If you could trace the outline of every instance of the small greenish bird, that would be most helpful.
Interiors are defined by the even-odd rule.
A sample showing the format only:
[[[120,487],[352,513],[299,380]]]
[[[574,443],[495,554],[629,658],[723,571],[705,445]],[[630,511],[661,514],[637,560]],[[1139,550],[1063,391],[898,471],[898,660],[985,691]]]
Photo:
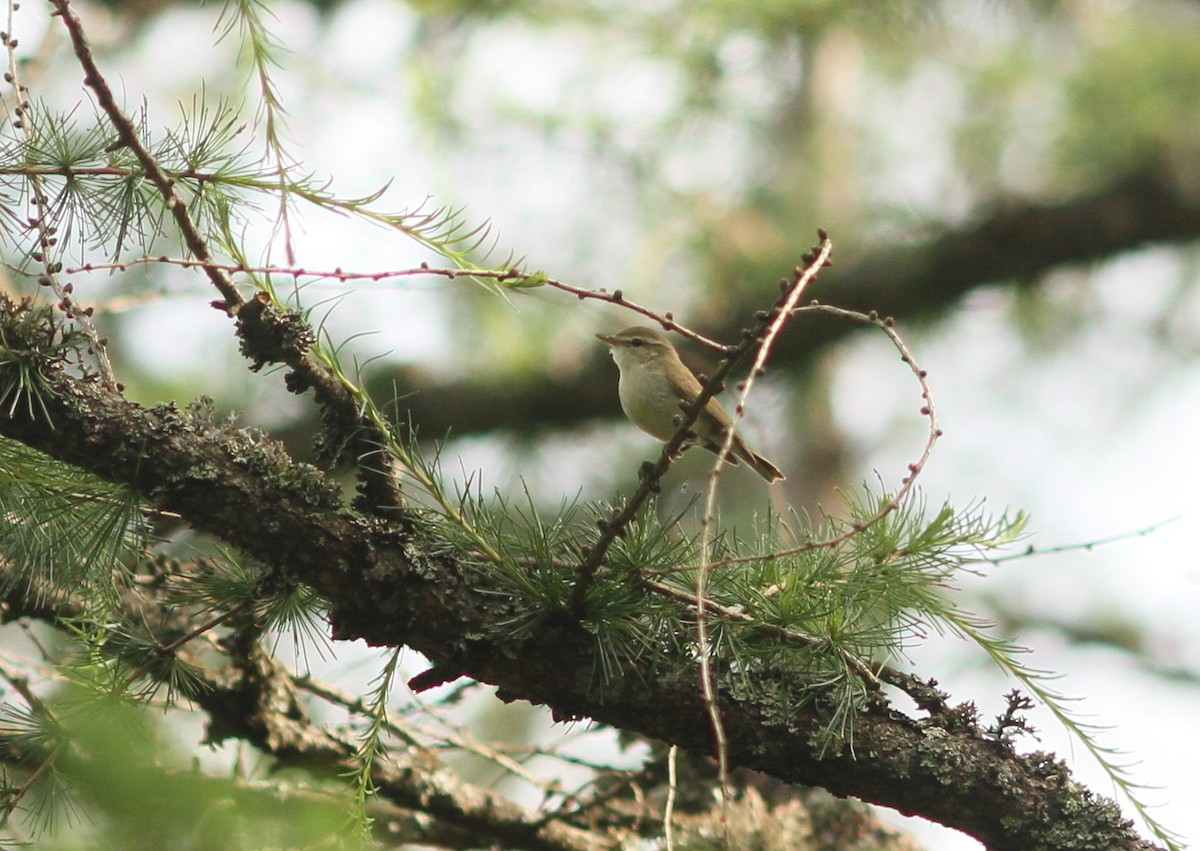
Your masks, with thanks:
[[[610,346],[612,356],[619,369],[619,397],[624,413],[639,428],[663,442],[669,441],[679,429],[676,420],[681,414],[680,402],[692,403],[702,391],[701,383],[680,359],[676,350],[666,336],[652,328],[634,325],[613,336],[597,334],[597,338]],[[711,397],[692,428],[698,444],[717,454],[731,426],[730,418],[717,400]],[[728,460],[731,465],[743,461],[769,483],[785,478],[781,471],[756,451],[735,431]]]

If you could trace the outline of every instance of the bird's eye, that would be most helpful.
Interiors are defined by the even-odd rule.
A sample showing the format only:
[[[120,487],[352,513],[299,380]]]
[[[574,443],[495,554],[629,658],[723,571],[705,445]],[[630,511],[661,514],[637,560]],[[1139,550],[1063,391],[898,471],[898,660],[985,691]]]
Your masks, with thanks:
[[[635,347],[639,347],[644,344],[644,340],[641,338],[636,338],[636,337],[631,340],[631,345]]]

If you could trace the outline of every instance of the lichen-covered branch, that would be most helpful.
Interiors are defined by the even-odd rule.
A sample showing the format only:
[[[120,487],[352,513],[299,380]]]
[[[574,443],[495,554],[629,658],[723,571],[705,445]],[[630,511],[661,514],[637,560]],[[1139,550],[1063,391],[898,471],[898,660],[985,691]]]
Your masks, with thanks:
[[[598,682],[595,636],[567,613],[517,637],[496,626],[504,623],[511,604],[485,569],[462,558],[415,514],[401,513],[393,524],[353,516],[342,504],[338,490],[317,470],[292,462],[277,444],[170,406],[142,408],[95,381],[78,380],[49,362],[38,364],[42,393],[38,406],[12,405],[0,420],[0,434],[109,480],[129,484],[151,502],[311,586],[327,600],[335,638],[362,638],[376,645],[407,645],[426,655],[440,670],[497,685],[503,698],[547,705],[561,718],[590,718],[701,753],[712,751],[711,731],[691,659],[627,658],[618,677]],[[1078,785],[1061,762],[1043,753],[1021,756],[977,727],[970,712],[943,712],[921,722],[881,706],[864,710],[854,721],[853,746],[822,753],[813,740],[828,724],[818,703],[804,698],[812,684],[781,674],[745,690],[739,678],[717,665],[718,705],[727,725],[728,761],[794,783],[813,785],[929,818],[977,837],[993,849],[1072,848],[1149,849],[1113,804]],[[0,332],[16,334],[12,310],[0,314]]]

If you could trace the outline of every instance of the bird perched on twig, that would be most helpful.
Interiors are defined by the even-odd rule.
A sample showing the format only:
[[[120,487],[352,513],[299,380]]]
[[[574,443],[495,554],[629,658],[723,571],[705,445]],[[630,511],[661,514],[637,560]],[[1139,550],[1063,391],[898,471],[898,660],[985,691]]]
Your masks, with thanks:
[[[668,442],[678,430],[677,419],[680,415],[680,402],[691,404],[703,391],[700,382],[680,359],[673,345],[662,333],[649,327],[633,326],[613,335],[596,334],[598,338],[610,346],[612,356],[620,371],[619,396],[624,413],[639,428],[662,441]],[[710,398],[692,428],[697,443],[717,454],[731,426],[730,418],[716,398]],[[733,464],[743,461],[769,483],[784,478],[782,472],[750,446],[735,430],[728,461]]]

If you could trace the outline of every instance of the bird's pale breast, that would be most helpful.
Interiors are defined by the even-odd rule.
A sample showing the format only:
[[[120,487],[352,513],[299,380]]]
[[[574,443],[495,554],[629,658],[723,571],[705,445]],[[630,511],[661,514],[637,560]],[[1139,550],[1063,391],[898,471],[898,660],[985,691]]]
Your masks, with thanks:
[[[679,415],[678,398],[664,373],[658,370],[638,368],[621,370],[619,382],[619,396],[623,410],[628,418],[644,431],[665,442],[673,436],[676,430],[673,420]]]

